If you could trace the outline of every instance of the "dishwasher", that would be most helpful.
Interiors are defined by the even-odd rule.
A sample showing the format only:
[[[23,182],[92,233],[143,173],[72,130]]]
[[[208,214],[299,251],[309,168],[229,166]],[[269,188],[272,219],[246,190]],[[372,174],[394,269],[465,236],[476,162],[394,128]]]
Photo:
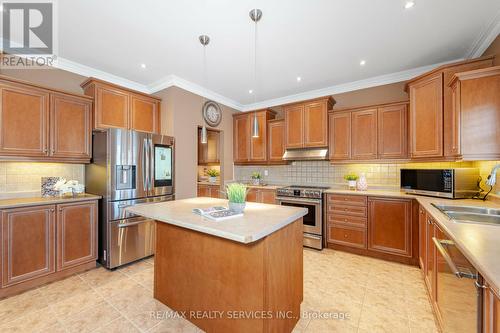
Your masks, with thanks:
[[[483,280],[477,271],[467,259],[460,251],[452,240],[443,232],[437,228],[433,241],[437,250],[436,255],[436,268],[437,272],[436,291],[436,298],[442,323],[443,332],[448,333],[448,332],[459,333],[482,332],[482,307],[483,301],[482,290]]]

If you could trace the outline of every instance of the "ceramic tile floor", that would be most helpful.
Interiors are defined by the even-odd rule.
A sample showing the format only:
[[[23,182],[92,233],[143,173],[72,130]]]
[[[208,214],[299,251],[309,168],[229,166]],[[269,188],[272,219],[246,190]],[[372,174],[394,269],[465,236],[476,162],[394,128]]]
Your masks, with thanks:
[[[308,315],[299,321],[294,331],[299,332],[437,332],[431,308],[427,298],[420,272],[417,268],[330,250],[316,251],[304,249],[304,300],[301,310]],[[0,301],[0,332],[124,332],[201,332],[186,320],[177,318],[167,319],[156,319],[151,317],[151,311],[168,311],[167,307],[152,298],[154,260],[150,258],[114,271],[98,268]],[[335,318],[344,315],[345,319]]]

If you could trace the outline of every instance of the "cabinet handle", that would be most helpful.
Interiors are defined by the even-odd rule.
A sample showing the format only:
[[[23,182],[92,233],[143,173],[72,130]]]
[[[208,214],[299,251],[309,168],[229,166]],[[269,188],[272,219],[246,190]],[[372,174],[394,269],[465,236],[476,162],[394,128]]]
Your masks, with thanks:
[[[50,209],[51,213],[52,212],[56,211],[54,209]]]
[[[348,235],[346,234],[344,234],[344,238],[348,238]]]
[[[487,285],[480,283],[477,280],[473,283],[475,283],[476,288],[481,289],[489,289],[489,287]]]

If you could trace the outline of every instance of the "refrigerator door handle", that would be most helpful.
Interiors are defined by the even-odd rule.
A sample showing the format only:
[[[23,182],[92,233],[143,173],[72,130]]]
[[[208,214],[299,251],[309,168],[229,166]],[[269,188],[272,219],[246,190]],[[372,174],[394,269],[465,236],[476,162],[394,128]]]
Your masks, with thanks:
[[[150,172],[149,177],[149,190],[152,191],[153,191],[153,187],[154,167],[154,151],[153,146],[152,139],[151,136],[148,140],[149,144],[149,151],[150,153],[149,160],[151,164],[151,166],[152,167],[148,168],[148,172]]]
[[[143,179],[143,188],[145,192],[147,191],[148,181],[148,166],[149,168],[148,157],[146,140],[145,138],[143,141],[143,156],[142,163],[143,173],[142,171]]]

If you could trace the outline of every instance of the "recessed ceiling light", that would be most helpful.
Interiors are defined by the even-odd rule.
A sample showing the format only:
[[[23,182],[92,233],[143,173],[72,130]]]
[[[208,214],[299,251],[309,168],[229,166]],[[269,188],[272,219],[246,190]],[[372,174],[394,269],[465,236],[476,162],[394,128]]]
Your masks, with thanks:
[[[139,66],[141,66],[141,68],[145,69],[147,67],[146,64],[143,63]]]
[[[299,76],[296,78],[297,82],[301,82],[301,80],[302,80],[300,76]]]
[[[251,89],[247,92],[250,94],[254,93],[253,92],[253,90]]]
[[[406,1],[404,8],[407,9],[409,9],[415,6],[415,1]]]
[[[366,62],[365,60],[361,60],[360,62],[360,66],[363,66],[367,63]]]

